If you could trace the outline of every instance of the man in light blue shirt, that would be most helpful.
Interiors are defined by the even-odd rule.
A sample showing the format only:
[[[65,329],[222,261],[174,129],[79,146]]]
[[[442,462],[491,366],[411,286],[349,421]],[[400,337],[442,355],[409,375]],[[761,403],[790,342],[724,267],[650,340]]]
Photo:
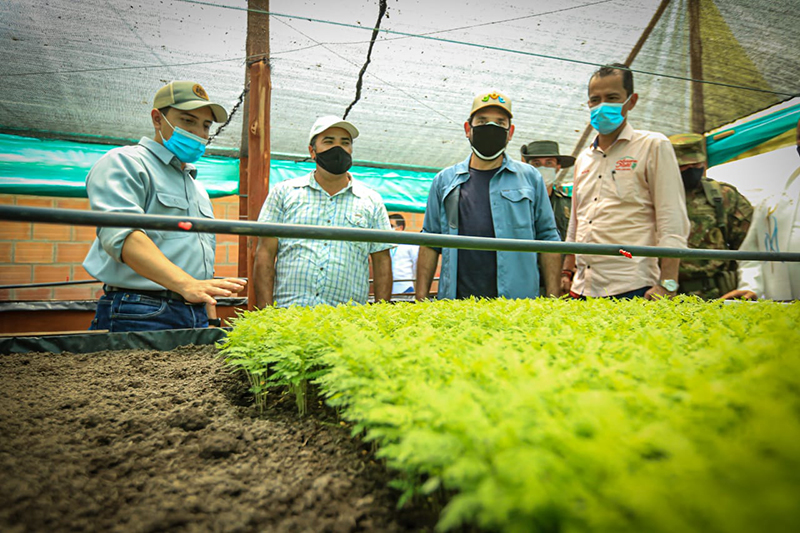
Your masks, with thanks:
[[[261,237],[257,248],[254,269],[256,306],[261,308],[273,305],[280,307],[367,303],[369,290],[369,261],[372,260],[375,301],[390,300],[392,284],[390,244],[359,242]],[[387,211],[379,194],[353,179],[348,171],[352,164],[352,144],[359,131],[350,123],[333,116],[325,116],[316,121],[309,134],[309,154],[316,163],[316,169],[307,175],[282,182],[271,190],[262,208],[258,221],[263,222],[390,230]]]
[[[242,290],[246,282],[238,279],[213,279],[215,242],[214,234],[146,230],[134,228],[99,228],[94,242],[83,264],[88,273],[104,283],[105,295],[100,299],[91,329],[101,329],[113,332],[203,327],[208,327],[208,311],[216,302],[215,297],[229,296]],[[111,212],[213,218],[213,210],[208,194],[195,179],[197,171],[192,164],[202,156],[212,121],[224,122],[228,116],[223,107],[211,102],[202,86],[191,81],[175,81],[159,89],[155,97],[151,117],[155,132],[155,141],[143,136],[138,145],[115,148],[104,155],[93,167],[87,177],[87,191],[92,210]]]
[[[545,184],[539,172],[531,166],[511,159],[504,152],[514,132],[510,98],[498,92],[480,93],[474,100],[469,120],[463,124],[473,152],[465,161],[440,171],[431,184],[422,232],[481,237],[560,241]],[[442,256],[438,298],[534,298],[539,296],[539,272],[536,253],[443,249],[421,246],[418,259],[416,298],[428,299],[440,252]],[[547,295],[560,295],[559,278],[560,254],[541,254]]]

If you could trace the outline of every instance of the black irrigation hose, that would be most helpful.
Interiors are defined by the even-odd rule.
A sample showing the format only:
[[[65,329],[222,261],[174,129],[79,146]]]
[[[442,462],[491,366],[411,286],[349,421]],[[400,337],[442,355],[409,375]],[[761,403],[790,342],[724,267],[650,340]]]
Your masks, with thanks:
[[[0,220],[23,221],[101,227],[116,227],[146,229],[165,231],[183,231],[283,238],[297,238],[340,241],[373,242],[422,245],[426,246],[477,250],[534,252],[615,256],[629,254],[646,257],[671,257],[684,259],[709,259],[800,262],[800,253],[750,252],[723,250],[668,248],[648,246],[630,246],[622,244],[586,244],[582,243],[472,237],[366,229],[265,223],[124,213],[97,212],[80,210],[40,208],[20,206],[0,206]]]

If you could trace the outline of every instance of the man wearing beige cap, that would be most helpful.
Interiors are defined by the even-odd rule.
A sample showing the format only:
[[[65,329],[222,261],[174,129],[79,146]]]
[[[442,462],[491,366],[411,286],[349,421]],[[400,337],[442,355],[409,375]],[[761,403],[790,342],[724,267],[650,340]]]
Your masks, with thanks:
[[[501,93],[493,91],[476,95],[464,130],[473,152],[467,159],[438,173],[431,185],[422,232],[481,237],[560,241],[544,182],[539,172],[532,166],[513,160],[504,153],[514,131],[510,98]],[[438,298],[445,299],[476,297],[481,298],[534,298],[539,296],[540,277],[536,253],[443,249],[421,246],[418,257],[416,299],[427,299],[440,254],[442,258]],[[543,253],[543,267],[547,295],[559,295],[560,255]]]
[[[134,228],[98,228],[97,236],[83,264],[88,273],[104,283],[104,294],[99,301],[91,329],[108,330],[112,332],[207,327],[216,302],[215,297],[225,297],[241,291],[246,282],[238,279],[213,279],[214,269],[215,235],[200,233],[146,230]],[[176,81],[158,89],[150,116],[155,130],[154,140],[143,137],[137,145],[115,148],[106,153],[91,169],[85,182],[92,210],[123,213],[213,218],[213,210],[207,191],[195,180],[197,171],[192,164],[203,155],[212,122],[224,122],[228,115],[221,106],[210,101],[202,85],[188,81]]]
[[[256,305],[261,308],[274,305],[278,307],[329,305],[354,303],[366,304],[369,292],[369,261],[372,259],[375,301],[390,300],[392,275],[390,250],[394,245],[379,243],[262,237],[259,241],[255,259],[254,274]],[[391,230],[389,218],[380,195],[354,179],[348,171],[352,164],[353,141],[360,135],[355,126],[335,116],[324,116],[317,120],[310,131],[308,149],[310,156],[316,163],[315,170],[306,175],[282,182],[272,188],[262,208],[259,218],[260,222],[312,225],[319,226]]]

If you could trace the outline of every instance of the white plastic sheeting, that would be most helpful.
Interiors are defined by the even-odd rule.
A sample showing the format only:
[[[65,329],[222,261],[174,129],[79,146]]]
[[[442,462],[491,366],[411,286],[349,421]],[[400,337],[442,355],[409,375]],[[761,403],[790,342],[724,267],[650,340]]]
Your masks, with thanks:
[[[530,53],[601,64],[625,60],[656,12],[660,0],[466,1],[388,0],[388,14],[380,28],[518,51],[522,53],[381,33],[375,45],[360,100],[348,116],[362,132],[354,147],[357,160],[440,168],[455,163],[470,153],[462,128],[475,92],[494,87],[512,98],[516,130],[509,152],[518,158],[520,144],[539,139],[557,140],[563,153],[571,153],[587,124],[586,87],[594,66],[524,55]],[[134,140],[151,132],[149,113],[155,90],[173,79],[193,79],[203,84],[212,98],[231,110],[243,88],[247,3],[243,0],[209,0],[230,9],[182,0],[6,0],[0,4],[0,130],[35,135],[85,135]],[[365,60],[371,31],[307,21],[302,16],[373,28],[378,12],[377,0],[302,1],[272,0],[270,10],[300,18],[270,17],[272,80],[272,152],[305,155],[308,131],[317,115],[342,114],[354,96],[358,72]],[[705,85],[707,130],[798,94],[800,16],[796,0],[701,0],[704,78],[785,93],[781,95]],[[634,74],[640,102],[629,117],[635,127],[671,134],[691,130],[690,82],[642,74]],[[687,0],[672,0],[633,64],[634,69],[688,77],[690,72]],[[213,146],[237,150],[242,133],[240,113]]]

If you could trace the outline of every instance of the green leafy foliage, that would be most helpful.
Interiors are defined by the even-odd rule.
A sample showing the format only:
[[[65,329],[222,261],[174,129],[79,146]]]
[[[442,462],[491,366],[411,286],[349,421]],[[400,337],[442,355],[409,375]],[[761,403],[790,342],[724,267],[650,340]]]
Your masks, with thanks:
[[[505,531],[708,531],[712,532],[791,531],[800,518],[800,304],[703,302],[692,297],[672,301],[550,300],[447,301],[416,304],[273,309],[244,314],[237,321],[222,351],[230,364],[247,372],[257,397],[273,386],[287,386],[296,391],[313,380],[327,400],[367,440],[378,444],[378,455],[399,472],[394,485],[403,491],[402,500],[435,493],[454,494],[441,514],[439,529],[446,530],[465,524]]]

